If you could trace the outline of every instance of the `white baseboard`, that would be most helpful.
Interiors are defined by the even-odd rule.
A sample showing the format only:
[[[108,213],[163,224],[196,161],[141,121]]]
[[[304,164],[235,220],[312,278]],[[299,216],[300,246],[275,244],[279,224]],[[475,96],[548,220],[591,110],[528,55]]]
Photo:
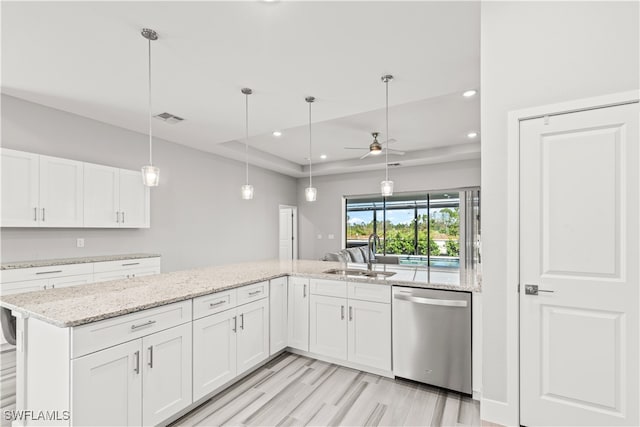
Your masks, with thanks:
[[[482,420],[505,426],[519,426],[518,408],[513,408],[506,402],[489,399],[482,399],[480,403],[480,416]]]

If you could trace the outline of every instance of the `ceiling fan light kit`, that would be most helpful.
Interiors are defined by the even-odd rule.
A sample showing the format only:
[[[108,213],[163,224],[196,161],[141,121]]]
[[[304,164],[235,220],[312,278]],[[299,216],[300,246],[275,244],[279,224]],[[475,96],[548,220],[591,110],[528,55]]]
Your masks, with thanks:
[[[389,180],[388,154],[389,148],[388,149],[389,139],[389,125],[388,121],[389,109],[389,103],[388,86],[389,82],[393,79],[392,75],[387,74],[382,76],[381,79],[385,86],[385,97],[386,101],[385,106],[385,111],[386,133],[385,137],[386,141],[385,158],[385,180],[381,182],[381,193],[383,197],[390,197],[393,193],[394,185],[393,181]]]
[[[160,172],[159,168],[153,165],[152,156],[153,152],[152,149],[153,145],[152,128],[152,112],[151,67],[151,41],[154,41],[158,39],[158,34],[152,29],[145,28],[141,31],[141,35],[148,41],[148,108],[149,142],[149,165],[143,166],[141,170],[142,174],[143,184],[149,187],[155,187],[159,185],[159,178]]]

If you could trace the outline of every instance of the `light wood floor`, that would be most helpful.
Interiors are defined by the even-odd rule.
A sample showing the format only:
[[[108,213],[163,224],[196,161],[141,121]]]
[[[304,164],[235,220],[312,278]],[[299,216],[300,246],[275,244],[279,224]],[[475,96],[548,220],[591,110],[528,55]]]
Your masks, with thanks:
[[[306,426],[480,426],[479,403],[459,394],[404,380],[394,380],[287,353],[285,353],[174,423],[175,426]]]
[[[9,426],[11,421],[5,420],[4,411],[7,410],[14,410],[15,408],[16,397],[15,393],[16,381],[16,358],[15,347],[12,347],[7,344],[0,349],[0,426]]]

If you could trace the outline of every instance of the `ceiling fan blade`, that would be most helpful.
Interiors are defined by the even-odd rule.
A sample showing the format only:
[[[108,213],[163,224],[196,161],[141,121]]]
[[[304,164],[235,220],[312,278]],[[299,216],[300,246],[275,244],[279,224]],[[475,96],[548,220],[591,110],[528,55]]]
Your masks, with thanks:
[[[389,149],[387,150],[389,154],[398,155],[405,155],[405,152],[403,151],[391,149]]]
[[[361,160],[371,155],[371,151],[368,151],[367,153],[359,158]]]
[[[390,138],[388,142],[388,143],[393,144],[391,143],[395,143],[398,141],[394,138]]]
[[[343,147],[344,149],[357,150],[369,150],[368,148],[360,147]]]

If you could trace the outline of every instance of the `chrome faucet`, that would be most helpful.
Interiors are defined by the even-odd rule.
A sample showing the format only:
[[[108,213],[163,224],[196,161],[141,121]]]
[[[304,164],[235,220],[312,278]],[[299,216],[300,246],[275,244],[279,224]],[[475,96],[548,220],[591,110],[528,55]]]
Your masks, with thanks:
[[[369,235],[368,240],[367,266],[367,269],[371,271],[372,269],[372,265],[371,254],[373,253],[375,257],[375,253],[378,245],[380,245],[380,239],[378,235],[374,233],[373,233]],[[372,243],[373,240],[373,245]]]

